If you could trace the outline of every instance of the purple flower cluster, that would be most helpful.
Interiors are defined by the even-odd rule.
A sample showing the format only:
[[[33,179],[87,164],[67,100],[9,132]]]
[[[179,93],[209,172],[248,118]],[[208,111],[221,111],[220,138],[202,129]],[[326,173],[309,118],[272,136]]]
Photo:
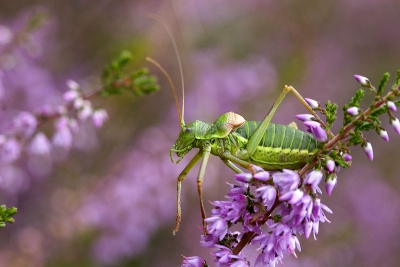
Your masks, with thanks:
[[[52,147],[61,147],[67,150],[71,148],[73,137],[73,133],[79,132],[79,123],[91,117],[95,127],[100,128],[107,119],[107,112],[102,109],[93,111],[90,101],[84,99],[79,89],[79,85],[75,82],[69,80],[67,83],[70,89],[63,96],[65,103],[53,109],[46,107],[41,108],[37,113],[32,113],[24,111],[19,112],[12,120],[5,133],[0,134],[0,159],[1,163],[9,164],[17,160],[25,149],[29,154],[45,156],[50,154]],[[54,121],[54,132],[51,138],[47,137],[45,133],[41,131],[40,127],[43,123]]]
[[[315,117],[313,115],[309,114],[299,114],[294,117],[304,122],[304,124],[307,128],[307,131],[313,135],[317,141],[323,143],[327,141],[328,139],[326,131],[321,125],[321,123],[317,122]],[[305,99],[307,102],[309,104],[311,108],[315,109],[319,107],[320,105],[317,101],[307,98]]]
[[[247,266],[248,262],[241,254],[235,255],[233,251],[245,234],[251,232],[257,235],[250,244],[258,245],[260,253],[254,266],[273,266],[277,263],[282,261],[284,254],[291,254],[296,256],[295,250],[301,251],[298,235],[304,235],[307,239],[311,234],[315,237],[319,229],[319,223],[329,221],[325,216],[325,212],[333,213],[326,205],[322,204],[318,195],[322,193],[319,185],[323,177],[323,172],[319,170],[313,170],[307,173],[303,182],[297,172],[285,169],[281,172],[267,172],[263,171],[255,174],[243,173],[235,175],[235,179],[239,182],[239,185],[232,185],[225,201],[213,201],[212,217],[206,218],[208,236],[202,236],[201,241],[202,246],[217,249],[213,254],[218,266]],[[242,225],[242,232],[233,232],[228,228],[239,221]],[[333,172],[332,163],[328,163],[329,169]],[[329,195],[333,188],[330,181],[329,190]]]

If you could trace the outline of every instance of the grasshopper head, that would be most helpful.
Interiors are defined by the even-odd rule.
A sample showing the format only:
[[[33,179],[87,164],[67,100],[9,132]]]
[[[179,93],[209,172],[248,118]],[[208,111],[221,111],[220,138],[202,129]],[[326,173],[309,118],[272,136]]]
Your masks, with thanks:
[[[178,164],[184,156],[193,148],[195,147],[196,137],[196,127],[197,121],[196,121],[186,125],[182,126],[182,130],[181,131],[178,138],[175,143],[172,147],[170,151],[171,160],[173,163],[173,158],[172,154],[174,151],[179,158],[177,162]]]

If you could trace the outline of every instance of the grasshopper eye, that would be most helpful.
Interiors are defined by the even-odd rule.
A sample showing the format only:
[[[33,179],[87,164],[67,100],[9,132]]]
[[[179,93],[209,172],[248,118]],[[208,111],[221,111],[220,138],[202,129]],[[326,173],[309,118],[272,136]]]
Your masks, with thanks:
[[[185,133],[191,133],[192,131],[192,129],[190,128],[186,128],[184,129]]]

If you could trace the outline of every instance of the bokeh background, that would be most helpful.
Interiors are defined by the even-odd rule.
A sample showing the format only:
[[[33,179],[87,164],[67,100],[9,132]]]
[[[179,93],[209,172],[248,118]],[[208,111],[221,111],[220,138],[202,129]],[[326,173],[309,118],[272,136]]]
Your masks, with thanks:
[[[304,96],[324,102],[328,100],[344,105],[359,87],[353,77],[354,73],[366,76],[377,86],[384,71],[389,71],[393,77],[400,66],[400,2],[396,0],[311,1],[149,1],[73,0],[9,1],[1,0],[0,5],[0,24],[16,32],[23,28],[31,14],[40,12],[46,15],[46,23],[32,34],[26,47],[13,50],[16,60],[0,49],[0,124],[5,126],[19,110],[34,111],[45,105],[58,105],[66,89],[65,80],[74,79],[89,89],[98,83],[102,68],[124,48],[133,52],[135,68],[147,66],[158,77],[162,88],[158,93],[138,99],[128,94],[105,99],[96,99],[96,104],[108,110],[110,119],[101,130],[95,131],[90,125],[84,126],[74,138],[74,148],[68,153],[55,153],[43,158],[24,157],[13,164],[0,166],[0,203],[19,207],[15,223],[0,230],[0,266],[179,266],[181,255],[198,255],[210,260],[209,252],[198,244],[200,219],[195,182],[197,170],[192,171],[183,184],[183,220],[177,236],[172,236],[175,214],[176,178],[193,152],[178,165],[171,164],[168,151],[176,139],[180,129],[175,106],[169,86],[160,72],[144,60],[146,55],[157,59],[169,73],[179,89],[180,76],[173,48],[166,32],[160,23],[145,16],[149,12],[156,13],[167,21],[176,38],[183,65],[186,90],[185,121],[189,122],[197,119],[211,122],[226,111],[235,111],[249,120],[262,120],[284,84],[291,84]],[[286,266],[398,266],[400,246],[400,206],[398,170],[400,138],[383,119],[392,141],[386,143],[373,132],[365,136],[373,143],[375,160],[370,162],[360,147],[353,150],[353,168],[339,172],[339,182],[330,198],[325,193],[321,200],[335,212],[327,217],[333,222],[320,225],[318,240],[300,238],[302,250],[297,259],[287,255],[284,260]],[[207,170],[204,186],[206,200],[222,199],[229,188],[225,183],[232,181],[233,174],[218,158],[212,157]],[[286,125],[295,119],[293,115],[307,111],[289,94],[272,121]],[[256,256],[255,246],[245,250],[251,260]],[[339,127],[342,114],[340,110],[335,130]]]

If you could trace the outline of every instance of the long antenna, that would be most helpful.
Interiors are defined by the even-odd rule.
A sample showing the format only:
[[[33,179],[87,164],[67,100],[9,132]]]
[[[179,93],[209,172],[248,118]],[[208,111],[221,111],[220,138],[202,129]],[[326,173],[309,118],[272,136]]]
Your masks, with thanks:
[[[152,63],[160,69],[164,74],[168,80],[170,84],[174,97],[176,106],[177,108],[179,120],[181,124],[182,128],[183,128],[182,124],[184,125],[182,118],[183,118],[182,115],[178,100],[174,84],[173,84],[172,80],[168,74],[162,66],[155,60],[149,57],[146,57],[145,59],[150,62]]]
[[[181,74],[182,94],[182,111],[180,120],[182,128],[184,124],[184,82],[183,71],[181,62],[178,50],[175,39],[174,39],[173,35],[168,26],[167,22],[161,17],[153,13],[148,13],[148,17],[150,17],[157,20],[161,23],[162,23],[166,30],[168,34],[173,45],[176,56],[178,61],[180,73]]]

